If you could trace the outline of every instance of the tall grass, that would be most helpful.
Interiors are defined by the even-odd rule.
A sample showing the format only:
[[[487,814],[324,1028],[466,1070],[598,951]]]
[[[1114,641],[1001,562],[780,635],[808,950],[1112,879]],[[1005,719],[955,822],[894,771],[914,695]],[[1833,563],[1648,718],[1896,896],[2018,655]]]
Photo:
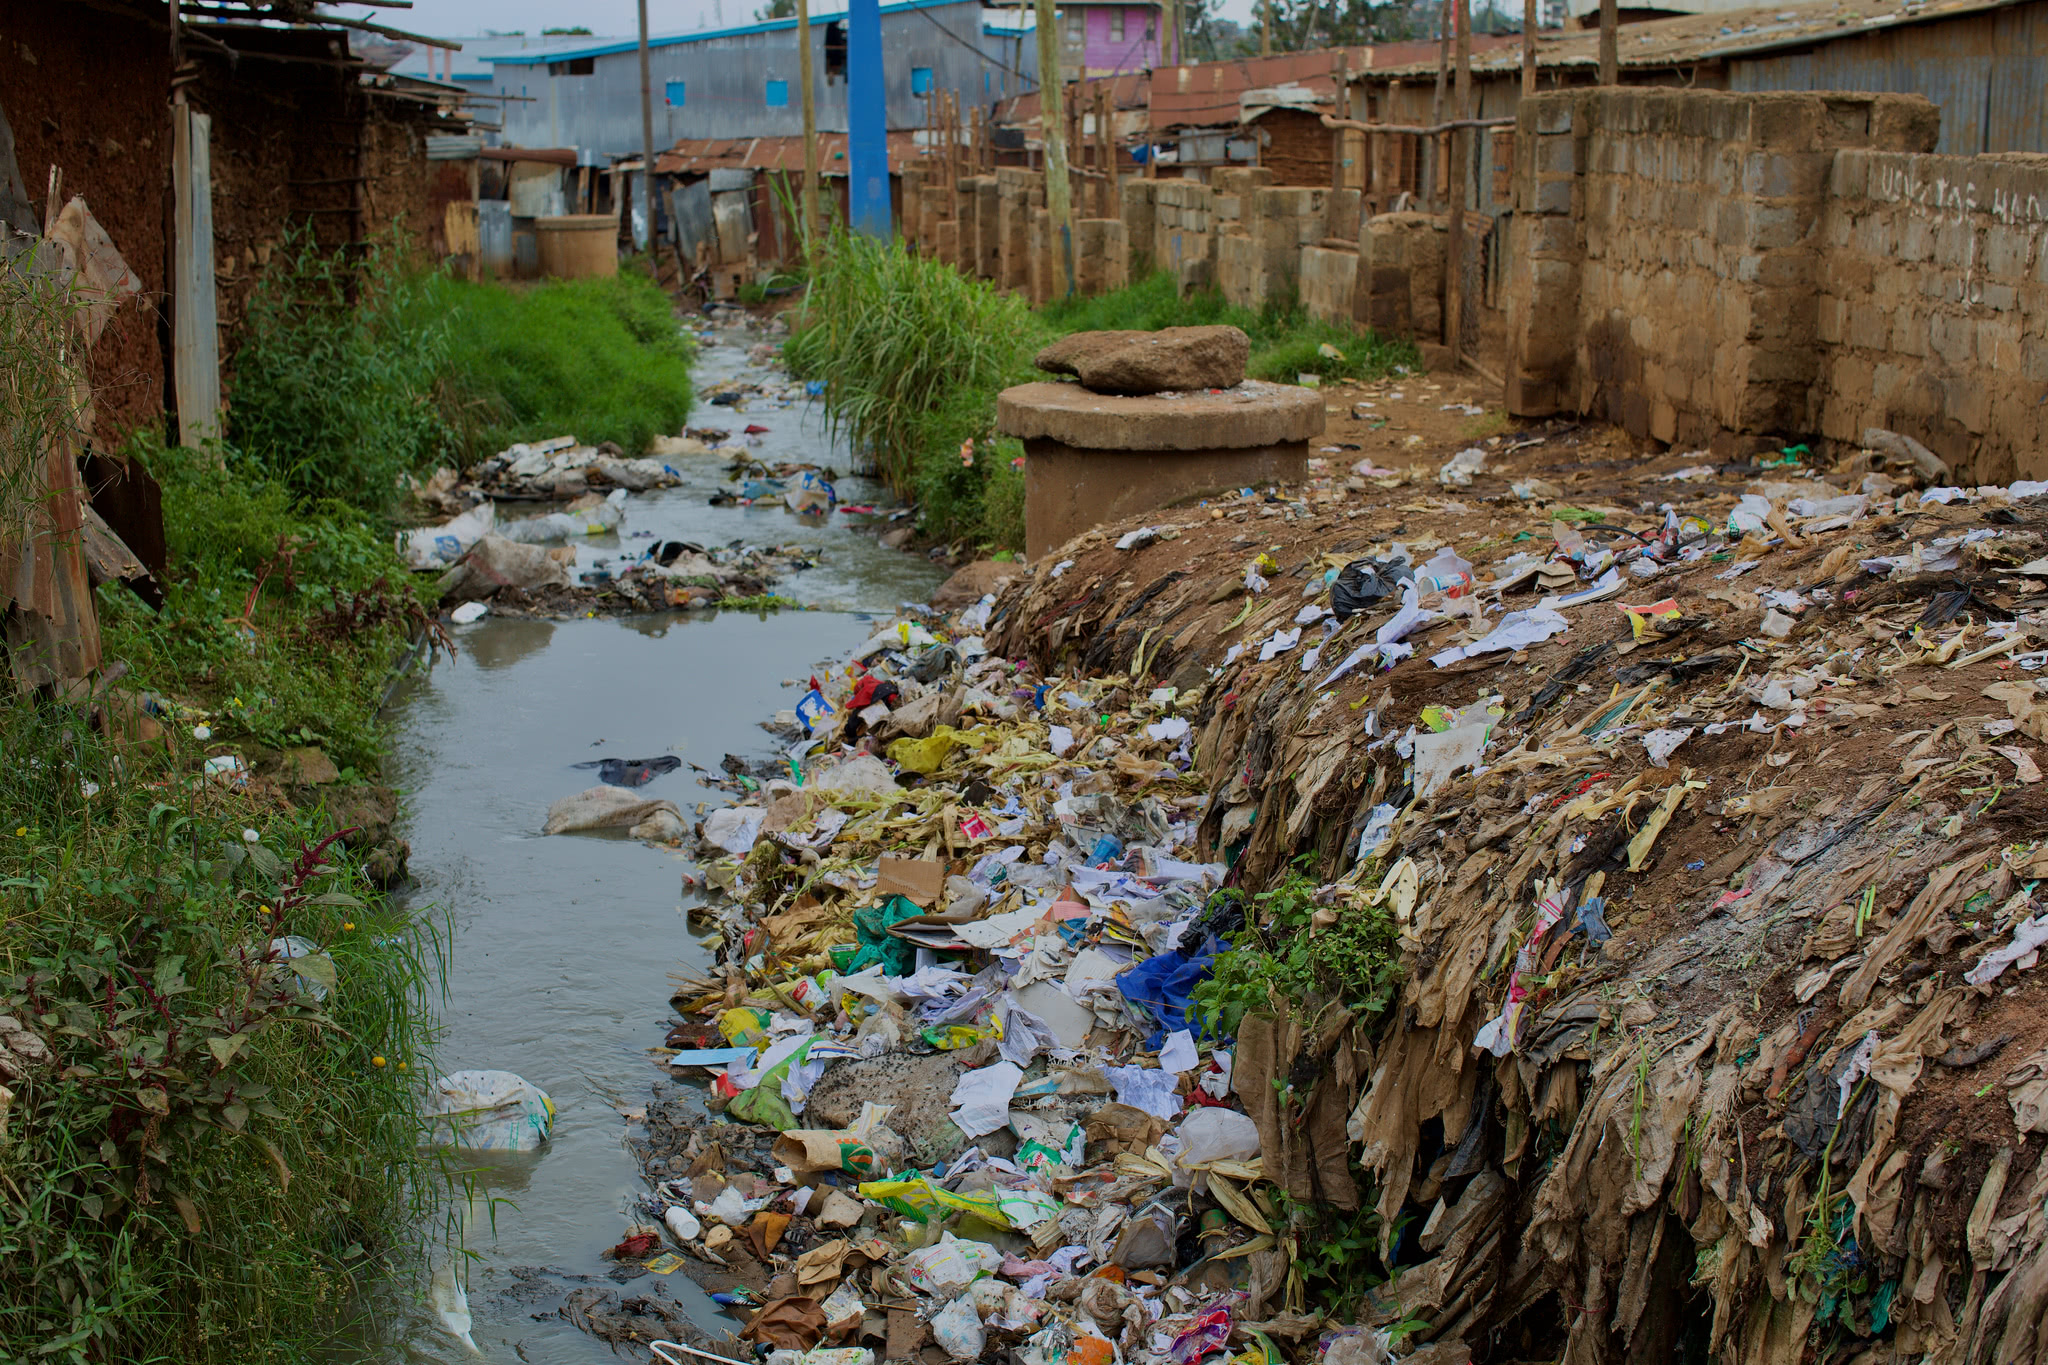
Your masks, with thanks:
[[[290,865],[323,837],[315,815],[193,778],[197,745],[186,736],[166,751],[116,745],[81,706],[23,700],[0,709],[0,917],[0,1009],[41,1034],[55,1056],[12,1083],[16,1098],[1,1146],[0,1358],[69,1361],[302,1361],[323,1353],[347,1330],[348,1304],[387,1261],[397,1260],[439,1206],[443,1184],[417,1151],[428,998],[439,979],[439,936],[374,893],[339,844],[327,849],[328,866],[301,880]],[[334,987],[321,1004],[264,956],[282,933],[319,943],[333,962]]]
[[[442,403],[465,459],[475,459],[518,441],[572,434],[589,443],[613,441],[636,455],[657,435],[677,433],[693,405],[689,369],[695,348],[675,318],[668,295],[645,274],[625,269],[616,277],[552,282],[517,288],[437,276],[428,283],[422,303],[429,313],[447,319],[448,361]]]
[[[1030,357],[1051,336],[1022,300],[909,251],[899,239],[880,240],[836,228],[811,263],[809,289],[783,353],[795,375],[825,381],[826,409],[834,430],[871,459],[893,490],[920,498],[928,530],[1000,545],[1021,544],[1021,480],[1011,462],[1018,452],[1014,442],[993,442],[994,396],[1004,387],[1031,378]],[[964,461],[960,447],[971,438],[978,444],[971,463]]]
[[[299,497],[337,497],[367,508],[380,508],[392,497],[402,474],[428,468],[446,455],[454,434],[432,395],[450,357],[447,323],[422,304],[427,278],[408,264],[403,241],[373,240],[360,255],[321,251],[308,229],[291,230],[250,298],[243,342],[233,357],[227,437],[266,476],[280,480]]]

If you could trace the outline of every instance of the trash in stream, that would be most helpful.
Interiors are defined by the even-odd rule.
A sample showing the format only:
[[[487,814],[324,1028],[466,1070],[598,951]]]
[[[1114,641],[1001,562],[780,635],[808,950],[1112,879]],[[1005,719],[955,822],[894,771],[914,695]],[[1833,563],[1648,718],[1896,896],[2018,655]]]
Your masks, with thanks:
[[[2048,511],[2017,486],[1935,499],[1828,484],[1805,458],[1739,490],[1689,478],[1676,509],[1648,501],[1576,484],[1571,509],[1505,492],[1528,471],[1504,453],[1411,470],[1395,505],[1328,479],[1090,532],[958,617],[888,623],[777,720],[783,775],[729,781],[738,801],[696,824],[719,964],[680,985],[664,1054],[686,1090],[659,1093],[633,1142],[651,1187],[642,1211],[707,1290],[753,1293],[742,1338],[783,1352],[868,1351],[878,1360],[1362,1362],[1470,1360],[1470,1344],[1555,1291],[1590,1308],[1538,1329],[1537,1356],[1606,1359],[1589,1333],[1632,1333],[1658,1296],[1710,1296],[1725,1349],[1782,1365],[1800,1358],[1808,1325],[1864,1341],[1890,1329],[1924,1353],[1980,1318],[2032,1330],[2048,1230],[2033,1213],[2048,1174],[2026,1136],[2048,1125],[2048,1051],[1982,1075],[1978,1040],[2028,1028],[2042,1006],[2038,743],[2048,736],[2042,581],[2016,573],[2048,550]],[[1336,1297],[1319,1246],[1355,1225],[1345,1256],[1371,1287]],[[1785,1250],[1816,1228],[1858,1274]],[[1293,985],[1231,995],[1256,962]],[[1789,1329],[1771,1326],[1775,1275],[1799,1308]],[[1940,623],[1924,622],[1931,594],[1974,592]],[[1952,1167],[1940,1138],[1975,1094]]]

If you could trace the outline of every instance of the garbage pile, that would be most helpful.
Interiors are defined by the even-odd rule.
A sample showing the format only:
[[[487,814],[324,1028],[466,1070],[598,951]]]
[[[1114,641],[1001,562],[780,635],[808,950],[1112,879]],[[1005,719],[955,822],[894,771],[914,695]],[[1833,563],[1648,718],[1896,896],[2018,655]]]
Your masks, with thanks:
[[[1923,487],[1946,467],[1882,444],[1824,470],[1799,446],[1729,465],[1696,453],[1598,461],[1539,431],[1394,470],[1330,460],[1305,487],[1245,491],[1140,527],[1112,526],[1076,539],[1003,595],[985,634],[991,650],[1047,671],[1170,688],[1191,725],[1204,802],[1194,857],[1225,860],[1237,886],[1270,888],[1307,852],[1336,945],[1365,912],[1389,914],[1399,943],[1398,987],[1365,1034],[1317,1033],[1292,1010],[1270,1074],[1315,1079],[1303,1113],[1339,1124],[1376,1225],[1359,1257],[1390,1279],[1370,1294],[1361,1324],[1494,1359],[1954,1360],[2031,1360],[2048,1303],[2048,1042],[2037,950],[2048,938],[2042,741],[2048,741],[2048,483]]]
[[[667,1062],[689,1084],[656,1097],[640,1147],[658,1253],[636,1267],[698,1278],[785,1360],[1259,1361],[1742,1359],[2027,1361],[2048,1307],[2048,987],[2036,970],[2048,932],[2048,797],[2039,766],[2048,733],[2048,485],[1926,486],[1936,469],[1876,452],[1825,468],[1799,447],[1732,464],[1689,453],[1596,462],[1555,430],[1501,438],[1397,470],[1330,460],[1306,486],[1258,489],[1083,535],[953,621],[896,621],[778,717],[788,749],[731,780],[737,799],[696,826],[715,903],[717,974],[683,984]]]
[[[773,766],[732,776],[738,803],[711,812],[695,829],[715,906],[721,974],[683,985],[666,1060],[686,1085],[651,1104],[640,1153],[651,1188],[644,1226],[667,1234],[643,1265],[658,1274],[683,1269],[747,1316],[741,1340],[787,1351],[849,1349],[855,1358],[984,1360],[1009,1347],[1024,1361],[1200,1359],[1236,1336],[1298,1342],[1316,1337],[1264,1156],[1270,1142],[1292,1148],[1264,1060],[1244,1065],[1227,1042],[1205,1035],[1191,994],[1246,911],[1222,864],[1194,856],[1205,801],[1191,781],[1191,728],[1172,689],[1132,690],[1123,680],[1046,676],[990,656],[976,631],[995,599],[986,596],[949,630],[906,618],[883,629],[775,721],[790,742]]]

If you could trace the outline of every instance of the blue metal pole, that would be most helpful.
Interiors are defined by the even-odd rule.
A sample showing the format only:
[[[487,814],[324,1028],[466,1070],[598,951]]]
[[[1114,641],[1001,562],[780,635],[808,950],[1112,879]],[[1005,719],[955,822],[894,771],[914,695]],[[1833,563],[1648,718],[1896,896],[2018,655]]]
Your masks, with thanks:
[[[850,0],[848,18],[848,104],[849,214],[854,230],[884,238],[892,232],[887,138],[886,99],[880,20],[880,0]]]

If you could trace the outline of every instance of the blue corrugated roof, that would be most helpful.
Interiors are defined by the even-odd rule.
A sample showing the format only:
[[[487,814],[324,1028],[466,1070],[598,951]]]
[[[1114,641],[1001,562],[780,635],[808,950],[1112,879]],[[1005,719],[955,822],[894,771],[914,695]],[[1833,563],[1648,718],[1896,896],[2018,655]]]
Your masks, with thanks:
[[[637,39],[609,42],[588,47],[559,49],[543,53],[523,54],[487,58],[497,65],[534,65],[637,51],[638,43]],[[796,29],[796,18],[786,18],[733,27],[682,34],[650,36],[649,48],[661,47]],[[971,3],[977,8],[982,7],[982,0],[899,0],[879,7],[883,15],[919,10],[953,7]],[[811,15],[810,22],[815,25],[846,18],[846,10]]]

